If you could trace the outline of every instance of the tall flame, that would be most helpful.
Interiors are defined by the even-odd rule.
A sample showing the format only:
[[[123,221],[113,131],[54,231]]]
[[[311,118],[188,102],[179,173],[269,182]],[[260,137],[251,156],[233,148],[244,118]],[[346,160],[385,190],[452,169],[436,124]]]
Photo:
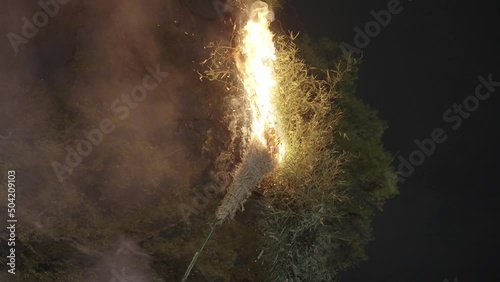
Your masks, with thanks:
[[[274,13],[270,11],[267,4],[261,1],[257,1],[251,6],[249,19],[243,30],[242,51],[245,58],[243,65],[239,67],[243,77],[243,82],[247,96],[250,102],[253,118],[251,127],[252,133],[252,138],[256,139],[268,148],[278,160],[282,160],[285,153],[285,149],[282,136],[277,124],[276,110],[273,104],[276,83],[274,71],[274,63],[276,59],[275,48],[273,40],[273,35],[269,28],[270,23],[274,18]]]

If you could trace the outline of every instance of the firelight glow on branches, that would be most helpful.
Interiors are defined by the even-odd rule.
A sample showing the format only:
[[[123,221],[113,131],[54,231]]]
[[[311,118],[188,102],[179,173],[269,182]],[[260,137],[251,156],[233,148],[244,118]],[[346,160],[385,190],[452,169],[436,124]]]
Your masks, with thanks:
[[[256,1],[251,7],[248,21],[242,30],[242,41],[240,46],[244,59],[236,58],[237,66],[240,71],[246,94],[249,101],[252,114],[251,133],[251,139],[240,164],[235,171],[234,178],[223,200],[216,213],[216,218],[212,224],[211,230],[200,249],[194,256],[184,275],[182,282],[186,281],[199,256],[218,224],[222,224],[227,217],[234,218],[237,209],[243,210],[244,204],[266,175],[272,171],[277,161],[279,162],[284,158],[285,148],[282,135],[278,125],[278,120],[275,108],[273,104],[276,84],[274,69],[274,63],[276,59],[276,52],[273,40],[273,35],[269,28],[270,23],[274,17],[273,11],[269,11],[267,3]]]
[[[270,11],[267,4],[261,1],[257,1],[251,7],[248,21],[243,29],[242,52],[245,57],[244,62],[238,66],[243,78],[243,82],[247,96],[250,102],[253,119],[251,127],[252,133],[252,137],[260,142],[271,151],[274,156],[280,161],[283,159],[285,152],[284,140],[278,126],[278,121],[275,108],[273,104],[273,96],[275,92],[276,81],[274,75],[274,62],[276,59],[273,35],[269,28],[270,23],[274,18],[274,13]]]

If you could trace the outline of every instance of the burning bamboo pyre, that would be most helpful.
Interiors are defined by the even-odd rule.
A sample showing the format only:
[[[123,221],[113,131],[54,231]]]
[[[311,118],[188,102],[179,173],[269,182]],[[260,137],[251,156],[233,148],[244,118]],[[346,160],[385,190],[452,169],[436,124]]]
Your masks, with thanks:
[[[274,18],[274,13],[269,10],[268,4],[261,1],[255,1],[250,8],[248,21],[243,29],[241,48],[244,57],[243,61],[237,60],[237,64],[242,80],[252,113],[251,136],[250,143],[244,155],[242,162],[236,170],[234,180],[217,212],[217,219],[220,223],[228,216],[233,217],[238,209],[243,209],[243,205],[251,194],[259,185],[263,179],[284,156],[284,144],[279,130],[277,114],[273,104],[276,82],[274,75],[274,62],[276,58],[272,32],[269,29],[269,24]]]
[[[217,224],[221,224],[227,217],[233,217],[238,209],[243,209],[243,205],[252,193],[260,184],[266,175],[272,171],[278,161],[282,161],[285,151],[284,143],[278,124],[278,120],[275,108],[273,104],[276,82],[274,75],[275,48],[273,40],[274,36],[269,28],[270,23],[274,18],[274,14],[265,2],[257,1],[250,6],[248,20],[242,31],[242,41],[239,47],[244,58],[242,60],[236,58],[238,68],[252,114],[252,121],[250,126],[251,134],[250,142],[245,152],[241,163],[236,170],[233,182],[222,203],[217,210],[216,219],[212,225],[211,230],[200,250],[195,255],[184,276],[183,281],[187,279],[192,268],[214,230]]]

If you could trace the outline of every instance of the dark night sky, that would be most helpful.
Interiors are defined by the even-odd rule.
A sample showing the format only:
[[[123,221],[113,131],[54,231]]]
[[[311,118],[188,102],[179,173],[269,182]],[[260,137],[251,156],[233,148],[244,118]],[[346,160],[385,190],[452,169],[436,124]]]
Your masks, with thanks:
[[[399,153],[406,158],[416,147],[412,140],[429,138],[433,129],[442,128],[448,137],[400,187],[400,195],[390,200],[374,222],[374,240],[368,246],[369,260],[361,263],[360,267],[343,275],[343,281],[350,282],[358,281],[391,282],[434,281],[438,282],[458,276],[458,281],[500,281],[500,274],[497,270],[499,245],[498,238],[499,191],[496,177],[498,172],[499,138],[496,114],[500,106],[499,89],[486,100],[454,131],[443,119],[444,112],[474,93],[480,75],[485,77],[491,73],[494,80],[500,81],[500,37],[499,28],[500,2],[490,3],[485,1],[441,3],[417,0],[400,2],[404,11],[393,16],[390,24],[364,48],[364,61],[361,69],[357,95],[380,111],[380,117],[388,122],[389,128],[384,138],[385,147],[395,154]],[[314,2],[290,0],[285,10],[286,25],[296,30],[304,30],[315,37],[327,36],[338,42],[346,42],[353,45],[354,27],[364,28],[365,24],[373,19],[369,11],[386,9],[388,0],[379,1],[341,0]]]

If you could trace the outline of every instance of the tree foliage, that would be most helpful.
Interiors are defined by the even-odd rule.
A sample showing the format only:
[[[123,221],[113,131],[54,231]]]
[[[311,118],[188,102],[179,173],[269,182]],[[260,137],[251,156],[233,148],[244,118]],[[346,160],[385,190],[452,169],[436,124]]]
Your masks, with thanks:
[[[386,200],[397,193],[396,184],[391,155],[384,149],[381,139],[387,125],[377,117],[377,112],[354,95],[360,59],[342,56],[338,45],[325,38],[315,42],[306,35],[297,40],[298,54],[289,51],[296,49],[292,42],[285,43],[292,49],[284,50],[289,61],[288,70],[294,73],[287,76],[293,78],[284,85],[302,84],[307,79],[297,79],[296,73],[328,85],[334,94],[332,99],[329,93],[306,85],[286,92],[286,99],[297,101],[298,109],[286,104],[284,116],[299,116],[294,122],[287,121],[300,129],[284,130],[296,134],[293,142],[305,142],[301,149],[291,152],[304,167],[292,167],[285,177],[271,180],[267,189],[270,202],[262,222],[266,233],[263,241],[269,253],[266,258],[271,266],[270,273],[273,281],[280,281],[287,278],[302,281],[332,281],[338,278],[338,273],[355,265],[366,258],[365,246],[372,238],[371,221],[377,210],[381,210]],[[317,135],[318,126],[315,120],[310,120],[304,109],[308,107],[320,108],[321,103],[306,100],[311,91],[315,97],[329,97],[331,105],[328,109],[329,114],[318,115],[316,111],[312,117],[325,116],[318,123],[330,126],[329,135],[331,139],[321,140]],[[340,161],[340,166],[330,166],[328,159]],[[319,68],[310,68],[297,58],[303,58],[307,63]],[[292,187],[287,189],[280,188],[284,183]],[[308,176],[303,174],[308,171],[314,172]],[[308,161],[310,157],[318,162]],[[320,69],[333,69],[326,72]],[[306,191],[296,195],[297,191]],[[311,129],[314,133],[304,131]]]

